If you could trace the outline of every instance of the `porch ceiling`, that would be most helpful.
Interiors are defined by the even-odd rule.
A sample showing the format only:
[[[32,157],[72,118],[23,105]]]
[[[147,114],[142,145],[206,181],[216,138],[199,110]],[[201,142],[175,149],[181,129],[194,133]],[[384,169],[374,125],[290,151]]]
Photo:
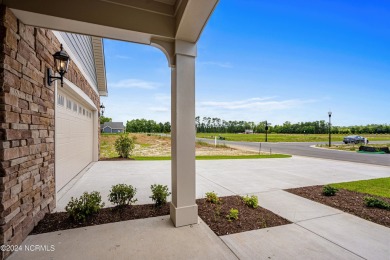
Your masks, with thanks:
[[[31,25],[51,29],[95,36],[122,40],[146,44],[150,44],[153,39],[166,41],[181,40],[194,43],[198,40],[203,28],[219,0],[82,0],[69,0],[65,1],[51,0],[2,0],[1,2],[13,10],[16,16],[25,23]]]

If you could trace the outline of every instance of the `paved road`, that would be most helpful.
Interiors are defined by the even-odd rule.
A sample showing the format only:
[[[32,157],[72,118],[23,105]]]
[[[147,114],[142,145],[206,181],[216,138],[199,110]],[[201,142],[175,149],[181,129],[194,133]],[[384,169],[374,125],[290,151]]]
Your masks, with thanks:
[[[261,150],[264,151],[269,152],[271,148],[272,153],[279,153],[303,156],[327,159],[346,161],[364,163],[377,165],[390,166],[390,154],[365,154],[353,152],[341,151],[336,150],[322,149],[310,147],[320,143],[316,142],[296,142],[294,143],[261,143]],[[218,143],[224,143],[229,146],[241,148],[255,151],[259,151],[260,146],[260,142],[246,142],[224,141],[218,141]],[[214,143],[214,140],[206,139],[200,139],[203,141],[211,143]],[[382,142],[370,142],[373,143],[384,143]]]

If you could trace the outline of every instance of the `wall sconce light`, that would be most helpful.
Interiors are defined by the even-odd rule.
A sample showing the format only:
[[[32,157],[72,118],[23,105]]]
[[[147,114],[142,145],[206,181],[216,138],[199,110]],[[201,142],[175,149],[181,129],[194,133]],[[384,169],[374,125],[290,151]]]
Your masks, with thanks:
[[[55,80],[60,79],[61,81],[61,85],[63,88],[63,77],[66,72],[67,72],[70,59],[69,55],[63,49],[62,43],[61,45],[61,50],[57,52],[53,55],[55,62],[55,66],[56,72],[60,73],[60,77],[57,77],[53,76],[50,68],[47,69],[47,82],[50,87]]]
[[[105,107],[103,103],[100,105],[101,112],[101,116],[103,116],[104,115]]]

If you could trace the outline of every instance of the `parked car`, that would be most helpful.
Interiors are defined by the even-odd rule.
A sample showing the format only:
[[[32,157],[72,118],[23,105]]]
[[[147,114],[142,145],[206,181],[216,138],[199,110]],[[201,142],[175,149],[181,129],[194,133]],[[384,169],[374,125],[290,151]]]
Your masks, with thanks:
[[[367,144],[369,142],[368,139],[365,138],[361,136],[355,135],[350,135],[352,136],[348,136],[344,137],[343,141],[345,144],[352,143],[358,144],[359,143],[365,143],[365,139]]]

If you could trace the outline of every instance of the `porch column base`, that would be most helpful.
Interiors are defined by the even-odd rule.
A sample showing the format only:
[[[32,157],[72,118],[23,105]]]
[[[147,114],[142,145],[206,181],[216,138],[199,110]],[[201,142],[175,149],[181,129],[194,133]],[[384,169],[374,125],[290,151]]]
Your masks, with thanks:
[[[170,206],[170,217],[175,227],[179,227],[198,223],[198,205],[195,205],[197,204],[191,206],[181,207],[177,208],[171,201]]]

